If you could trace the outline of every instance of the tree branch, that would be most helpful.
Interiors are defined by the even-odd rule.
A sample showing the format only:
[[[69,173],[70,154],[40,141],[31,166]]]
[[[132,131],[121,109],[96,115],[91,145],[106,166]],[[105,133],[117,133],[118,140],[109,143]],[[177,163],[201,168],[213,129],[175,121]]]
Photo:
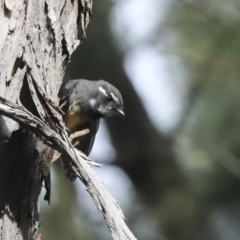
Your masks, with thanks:
[[[0,113],[14,120],[25,127],[29,129],[38,136],[40,137],[43,142],[61,153],[66,162],[63,162],[71,166],[74,173],[85,185],[88,191],[92,197],[99,211],[103,216],[111,232],[113,239],[118,240],[129,239],[131,240],[136,239],[125,223],[123,213],[115,199],[112,197],[103,184],[98,178],[96,174],[87,163],[91,160],[82,153],[74,148],[68,139],[65,129],[58,133],[52,129],[45,123],[42,120],[35,116],[22,106],[12,103],[5,99],[0,97]]]

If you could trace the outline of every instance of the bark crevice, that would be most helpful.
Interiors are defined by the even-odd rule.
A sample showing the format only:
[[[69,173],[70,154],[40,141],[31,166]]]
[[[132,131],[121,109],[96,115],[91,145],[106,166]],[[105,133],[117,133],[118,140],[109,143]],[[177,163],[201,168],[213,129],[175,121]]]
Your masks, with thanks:
[[[92,16],[92,0],[59,0],[27,1],[23,0],[15,1],[6,0],[0,2],[0,27],[1,31],[0,42],[0,115],[0,163],[0,219],[1,239],[12,240],[32,239],[36,237],[38,226],[39,216],[37,204],[43,181],[46,188],[45,198],[49,203],[51,190],[50,173],[50,166],[56,152],[57,151],[62,153],[65,165],[72,167],[72,171],[84,182],[97,207],[104,217],[110,229],[114,239],[135,239],[125,224],[122,212],[117,203],[111,196],[89,166],[89,164],[98,165],[80,152],[73,148],[68,138],[62,118],[61,111],[58,106],[58,92],[67,63],[80,41],[77,37],[78,31],[78,22],[81,26],[82,37],[86,37],[86,29]]]

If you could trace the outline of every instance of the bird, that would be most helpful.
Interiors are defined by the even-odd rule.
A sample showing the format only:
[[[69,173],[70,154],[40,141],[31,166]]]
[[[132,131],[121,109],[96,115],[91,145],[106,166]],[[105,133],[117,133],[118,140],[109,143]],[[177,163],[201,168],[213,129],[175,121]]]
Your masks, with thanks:
[[[75,142],[75,147],[81,151],[88,156],[92,149],[97,131],[98,131],[100,120],[102,118],[106,118],[114,116],[124,116],[124,106],[122,96],[118,89],[108,82],[103,80],[97,80],[75,79],[62,84],[59,91],[58,96],[60,100],[59,104],[62,109],[64,113],[63,120],[67,129],[69,135],[84,129],[89,129],[89,133],[83,136],[79,137]]]

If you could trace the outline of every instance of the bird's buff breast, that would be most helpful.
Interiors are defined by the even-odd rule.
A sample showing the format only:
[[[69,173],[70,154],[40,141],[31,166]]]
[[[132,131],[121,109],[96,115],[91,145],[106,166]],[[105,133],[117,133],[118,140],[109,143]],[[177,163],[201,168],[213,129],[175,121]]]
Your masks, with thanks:
[[[78,111],[77,113],[69,114],[66,116],[65,120],[65,124],[68,129],[72,132],[79,126],[83,124],[84,124],[85,120],[86,122],[88,118],[86,114],[80,114]]]

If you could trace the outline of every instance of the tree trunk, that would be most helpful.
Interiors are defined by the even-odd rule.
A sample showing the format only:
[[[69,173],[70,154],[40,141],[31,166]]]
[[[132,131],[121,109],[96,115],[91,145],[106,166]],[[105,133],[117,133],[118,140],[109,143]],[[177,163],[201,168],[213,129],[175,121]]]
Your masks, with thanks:
[[[79,151],[73,147],[67,136],[66,130],[62,120],[61,111],[58,106],[58,100],[57,95],[68,60],[80,42],[77,38],[77,22],[81,23],[82,38],[86,36],[85,30],[88,24],[91,14],[92,0],[42,0],[22,1],[5,0],[0,2],[0,27],[1,31],[0,40],[0,74],[1,78],[0,85],[0,113],[6,117],[0,116],[0,210],[0,239],[8,240],[33,239],[41,239],[40,234],[37,238],[39,215],[37,207],[37,203],[43,181],[46,189],[45,200],[50,201],[50,166],[56,150],[62,154],[62,159],[66,167],[68,167],[73,175],[78,178],[84,183],[96,206],[103,216],[111,232],[113,239],[117,240],[128,239],[134,240],[136,239],[125,223],[123,214],[118,204],[109,193],[88,164],[98,165]]]
[[[77,39],[77,24],[81,16],[82,26],[86,26],[89,19],[88,8],[83,8],[84,0],[80,3],[76,0],[34,0],[30,1],[18,0],[2,0],[0,4],[0,27],[1,31],[0,38],[0,96],[14,103],[21,104],[33,114],[45,120],[49,126],[54,126],[54,121],[49,116],[45,108],[39,105],[40,100],[38,89],[54,102],[58,103],[57,94],[66,65],[72,53],[81,42]],[[46,200],[50,200],[49,168],[53,154],[53,150],[43,143],[31,132],[9,118],[0,116],[0,234],[0,239],[6,240],[35,239],[38,229],[39,214],[37,204],[43,181],[47,190]]]

